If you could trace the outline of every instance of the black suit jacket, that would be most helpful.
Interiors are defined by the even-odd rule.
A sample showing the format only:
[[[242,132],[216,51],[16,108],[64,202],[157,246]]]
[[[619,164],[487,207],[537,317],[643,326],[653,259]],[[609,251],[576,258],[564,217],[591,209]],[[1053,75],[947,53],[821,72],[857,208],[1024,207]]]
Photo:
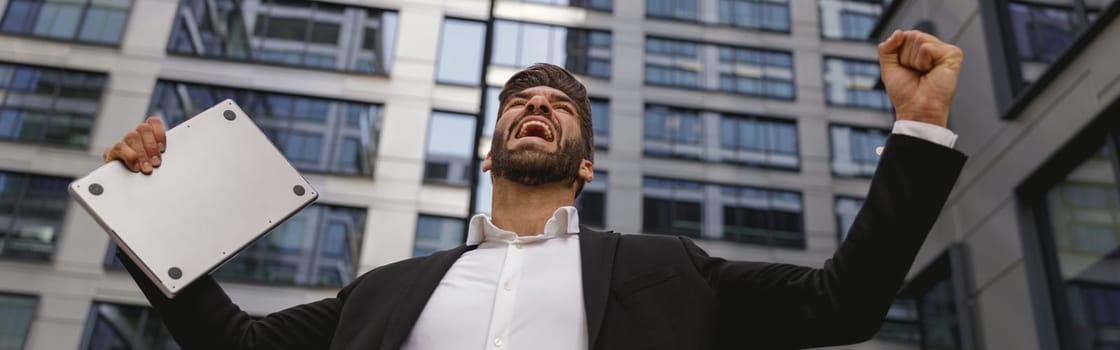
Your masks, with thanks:
[[[580,234],[584,296],[590,349],[785,349],[847,344],[867,340],[877,331],[927,233],[935,221],[966,159],[963,153],[909,136],[891,135],[864,204],[846,240],[822,268],[755,262],[732,262],[709,256],[687,238],[661,235],[628,235],[584,229]],[[254,321],[231,301],[213,278],[204,277],[183,290],[175,299],[167,299],[126,257],[122,257],[128,269],[183,349],[397,349],[405,341],[426,303],[448,269],[470,246],[461,247],[383,266],[363,274],[339,292],[336,297],[293,307]]]

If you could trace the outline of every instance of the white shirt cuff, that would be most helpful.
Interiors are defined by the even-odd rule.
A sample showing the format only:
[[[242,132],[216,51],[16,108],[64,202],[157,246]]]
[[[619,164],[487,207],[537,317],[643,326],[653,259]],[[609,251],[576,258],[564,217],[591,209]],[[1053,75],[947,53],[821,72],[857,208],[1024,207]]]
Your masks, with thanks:
[[[908,120],[899,120],[894,123],[892,133],[910,136],[918,138],[951,148],[955,146],[958,136],[950,130],[944,127],[928,123]]]

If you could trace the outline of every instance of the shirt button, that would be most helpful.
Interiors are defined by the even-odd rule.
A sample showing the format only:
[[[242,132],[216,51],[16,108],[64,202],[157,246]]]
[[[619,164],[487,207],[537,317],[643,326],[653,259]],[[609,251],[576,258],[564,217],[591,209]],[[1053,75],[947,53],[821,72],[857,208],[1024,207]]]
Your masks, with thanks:
[[[510,282],[508,282],[504,284],[504,288],[506,291],[510,291],[512,290],[512,286]]]
[[[518,249],[522,249],[523,245],[522,243],[518,242],[519,243],[515,243],[515,247]]]
[[[502,340],[499,338],[495,338],[493,342],[496,347],[501,347],[503,344]]]

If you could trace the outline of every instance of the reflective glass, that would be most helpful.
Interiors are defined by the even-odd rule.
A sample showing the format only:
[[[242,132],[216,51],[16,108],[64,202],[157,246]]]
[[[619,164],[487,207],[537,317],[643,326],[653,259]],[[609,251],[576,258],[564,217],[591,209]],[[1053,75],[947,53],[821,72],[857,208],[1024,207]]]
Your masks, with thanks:
[[[704,196],[702,183],[668,179],[645,177],[643,181],[643,226],[642,231],[646,233],[682,235],[692,237],[700,237],[703,231]]]
[[[520,0],[524,2],[560,6],[579,7],[589,9],[609,12],[612,11],[613,5],[613,0]]]
[[[718,23],[731,25],[737,27],[783,32],[788,32],[790,29],[789,4],[783,0],[718,0]]]
[[[865,41],[870,40],[869,36],[882,11],[882,5],[875,1],[843,0],[818,0],[821,34],[824,38],[831,39],[852,40]]]
[[[757,188],[734,186],[720,186],[721,199],[719,199],[722,217],[722,238],[731,241],[779,247],[802,248],[806,245],[802,220],[801,197],[800,193],[769,190]]]
[[[13,0],[8,3],[8,7],[3,18],[0,22],[0,31],[9,33],[22,34],[55,39],[101,44],[115,45],[119,43],[124,29],[132,0]]]
[[[718,154],[718,160],[737,163],[785,168],[795,168],[799,166],[798,140],[795,122],[782,120],[725,114],[720,114],[719,118],[720,122],[719,137],[720,141],[718,150],[712,151]]]
[[[1060,286],[1064,288],[1065,304],[1056,306],[1066,308],[1072,335],[1066,334],[1074,349],[1103,349],[1120,347],[1120,341],[1112,336],[1120,319],[1120,190],[1117,186],[1117,176],[1114,165],[1118,156],[1105,147],[1080,164],[1059,183],[1047,192],[1045,206],[1056,264]]]
[[[655,106],[651,105],[646,107],[644,118],[644,130],[643,147],[645,155],[658,156],[667,156],[700,159],[703,154],[703,146],[700,141],[704,132],[698,111],[662,106]]]
[[[714,90],[745,95],[790,100],[795,98],[792,54],[785,52],[692,42],[666,38],[646,37],[645,82],[649,84],[693,89]]]
[[[268,233],[261,239],[247,247],[227,263],[214,272],[214,276],[221,279],[278,284],[286,284],[312,287],[339,288],[347,284],[357,276],[359,254],[364,237],[366,209],[319,204],[313,204]],[[119,266],[120,262],[112,259],[110,265]]]
[[[116,304],[111,303],[95,302],[87,319],[87,338],[83,341],[85,350],[145,349],[150,350],[179,350],[180,348],[164,325],[160,317],[149,307]]]
[[[354,175],[372,175],[381,125],[380,105],[342,101],[303,96],[163,81],[159,81],[155,89],[149,107],[148,115],[161,115],[169,127],[173,127],[207,108],[227,98],[237,101],[271,140],[298,169],[306,171]]]
[[[229,0],[180,0],[179,11],[167,48],[169,52],[180,54],[246,60],[311,68],[364,73],[386,74],[391,68],[396,39],[397,13],[354,6],[345,6],[325,2],[268,0],[245,2]]]
[[[0,294],[0,315],[4,315],[0,320],[0,349],[22,349],[31,326],[32,321],[35,317],[38,301],[35,297],[7,294]]]
[[[484,43],[486,28],[484,23],[480,22],[444,18],[440,40],[439,55],[436,68],[436,82],[471,85],[476,85],[480,84]]]
[[[469,185],[470,179],[470,173],[475,135],[476,117],[471,115],[440,112],[434,112],[431,117],[428,130],[424,180],[459,186]]]
[[[422,214],[418,216],[413,256],[426,256],[437,251],[454,248],[464,243],[466,231],[466,221],[462,219],[446,217],[425,215]]]
[[[888,132],[884,130],[860,128],[838,125],[831,125],[830,130],[832,147],[831,148],[832,174],[844,176],[870,176],[874,174],[879,158],[877,149],[885,145]]]
[[[606,225],[606,199],[609,180],[607,173],[600,171],[595,171],[593,181],[584,185],[583,190],[576,199],[575,205],[579,212],[580,224],[603,229]]]
[[[875,62],[828,57],[824,58],[824,77],[825,95],[828,103],[834,105],[866,108],[887,111],[892,110],[892,105],[884,90],[875,88],[879,81],[879,64]]]
[[[602,99],[590,99],[590,108],[592,115],[592,123],[594,134],[594,144],[596,148],[603,149],[607,149],[609,145],[610,123],[610,106],[609,101]]]
[[[106,78],[103,74],[0,63],[0,139],[36,142],[75,146],[86,146],[89,142],[91,125],[99,109],[101,91],[105,88]]]
[[[508,66],[516,68],[523,68],[536,63],[549,63],[561,66],[574,73],[603,78],[610,78],[611,34],[607,32],[502,20],[496,20],[494,26],[494,33],[491,60],[493,64]]]
[[[0,171],[0,256],[34,259],[48,259],[53,254],[55,241],[61,230],[69,197],[67,187],[71,179],[39,175],[34,175]]]

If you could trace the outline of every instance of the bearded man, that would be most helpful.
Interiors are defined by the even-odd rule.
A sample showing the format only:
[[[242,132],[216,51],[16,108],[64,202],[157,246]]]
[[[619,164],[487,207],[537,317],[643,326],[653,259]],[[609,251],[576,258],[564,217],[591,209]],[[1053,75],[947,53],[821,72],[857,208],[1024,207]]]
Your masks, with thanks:
[[[960,49],[919,31],[896,32],[879,46],[882,76],[898,120],[884,150],[863,207],[839,251],[819,269],[782,264],[728,261],[709,256],[688,238],[659,235],[622,235],[612,232],[599,232],[580,226],[573,199],[593,176],[592,117],[584,86],[563,68],[539,63],[512,76],[499,94],[500,108],[491,151],[481,167],[493,175],[492,216],[478,215],[472,217],[464,246],[383,266],[363,274],[332,298],[297,306],[254,320],[232,303],[212,277],[202,277],[172,299],[165,298],[125,255],[122,259],[179,344],[186,349],[639,349],[785,349],[849,344],[866,340],[877,332],[923,241],[935,221],[962,168],[966,157],[951,148],[957,136],[945,128],[963,57]],[[161,123],[150,118],[105,152],[105,161],[121,160],[134,171],[150,174],[161,163],[160,150],[167,146]]]

